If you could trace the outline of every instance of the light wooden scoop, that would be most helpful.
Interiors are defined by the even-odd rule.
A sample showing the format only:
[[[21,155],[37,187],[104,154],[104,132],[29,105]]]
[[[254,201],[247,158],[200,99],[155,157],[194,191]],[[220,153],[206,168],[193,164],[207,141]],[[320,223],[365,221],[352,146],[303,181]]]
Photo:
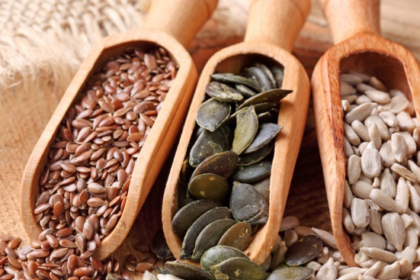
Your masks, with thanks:
[[[310,91],[308,77],[303,67],[290,52],[297,36],[305,21],[310,8],[310,0],[252,0],[250,5],[245,42],[234,45],[217,52],[207,63],[200,77],[184,128],[171,170],[165,191],[163,203],[162,215],[164,234],[171,250],[176,258],[180,257],[182,240],[173,232],[171,224],[174,214],[178,211],[177,186],[183,162],[186,157],[188,148],[196,122],[196,115],[205,95],[205,87],[210,81],[210,75],[217,72],[224,73],[240,73],[244,66],[247,66],[254,62],[269,63],[277,63],[283,65],[285,69],[285,75],[282,88],[294,90],[282,102],[278,123],[284,127],[276,139],[272,167],[270,190],[269,218],[265,226],[260,229],[247,249],[246,254],[259,264],[263,263],[270,253],[278,234],[299,149],[306,121]]]
[[[179,66],[177,75],[169,91],[152,129],[139,155],[139,159],[135,165],[127,198],[125,209],[117,225],[109,236],[104,239],[94,255],[98,258],[103,259],[110,255],[124,241],[152,186],[174,142],[186,114],[198,76],[195,66],[189,54],[185,49],[202,26],[211,15],[217,4],[217,0],[202,0],[198,1],[184,0],[154,0],[145,21],[144,28],[110,36],[95,45],[79,69],[65,93],[35,147],[30,157],[23,175],[21,186],[21,216],[25,230],[31,239],[37,239],[41,229],[35,219],[33,211],[39,186],[39,179],[48,155],[49,147],[53,142],[60,123],[90,75],[110,57],[121,53],[128,47],[137,47],[141,49],[146,49],[156,45],[163,46]]]
[[[380,37],[379,18],[379,0],[320,0],[332,33],[335,45],[323,55],[317,64],[312,77],[313,95],[318,142],[320,151],[333,231],[338,247],[344,259],[349,265],[356,266],[350,238],[345,232],[342,225],[342,214],[346,172],[346,163],[344,151],[343,124],[343,110],[341,104],[339,74],[352,70],[364,72],[377,77],[389,88],[401,89],[414,104],[417,117],[420,113],[420,71],[417,62],[412,54],[404,47]]]

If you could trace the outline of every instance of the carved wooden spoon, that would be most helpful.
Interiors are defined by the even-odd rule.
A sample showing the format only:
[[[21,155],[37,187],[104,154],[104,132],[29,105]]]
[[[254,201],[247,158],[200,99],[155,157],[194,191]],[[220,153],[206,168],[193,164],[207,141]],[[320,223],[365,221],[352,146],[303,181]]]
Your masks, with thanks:
[[[338,248],[347,264],[355,266],[354,255],[350,239],[343,229],[342,222],[342,214],[346,172],[346,162],[344,152],[343,123],[343,111],[341,103],[339,74],[352,70],[364,72],[376,77],[383,81],[388,88],[397,88],[403,91],[414,104],[417,117],[420,112],[420,72],[418,64],[413,55],[405,48],[395,43],[380,37],[379,18],[379,0],[320,0],[331,29],[335,45],[323,55],[317,64],[312,77],[313,95],[318,142],[320,151],[333,231]]]
[[[79,69],[42,134],[30,157],[23,175],[21,186],[21,215],[25,230],[31,239],[37,239],[41,231],[33,213],[35,202],[39,187],[40,175],[46,162],[50,146],[53,142],[58,128],[67,111],[82,89],[89,76],[110,57],[121,53],[128,47],[137,47],[144,50],[154,46],[163,46],[179,66],[177,76],[172,85],[157,118],[139,155],[133,173],[125,207],[118,223],[110,235],[106,237],[96,251],[95,256],[100,259],[106,258],[121,244],[127,235],[149,192],[169,152],[186,114],[198,76],[194,64],[189,54],[185,49],[198,31],[211,15],[217,4],[217,0],[192,1],[188,0],[154,0],[146,19],[143,28],[107,37],[95,45]]]
[[[294,90],[282,102],[278,123],[284,126],[276,140],[273,159],[270,185],[269,212],[268,222],[260,229],[245,252],[257,263],[262,264],[270,253],[278,234],[299,149],[305,125],[310,92],[308,77],[303,67],[290,52],[297,36],[305,21],[310,8],[310,0],[252,0],[250,5],[245,42],[234,45],[217,52],[207,63],[201,75],[187,118],[165,190],[162,213],[163,227],[166,239],[171,250],[177,259],[180,257],[182,242],[172,229],[172,218],[178,209],[177,192],[177,186],[181,170],[196,123],[196,115],[205,95],[205,87],[210,81],[210,75],[217,72],[224,73],[239,73],[246,66],[254,62],[264,62],[283,65],[285,69],[285,74],[282,88]]]

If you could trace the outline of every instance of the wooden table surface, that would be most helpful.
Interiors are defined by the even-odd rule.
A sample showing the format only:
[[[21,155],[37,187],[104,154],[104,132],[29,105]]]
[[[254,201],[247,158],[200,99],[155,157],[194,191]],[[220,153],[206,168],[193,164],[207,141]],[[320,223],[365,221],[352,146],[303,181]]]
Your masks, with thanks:
[[[19,201],[18,196],[21,175],[31,151],[54,110],[63,92],[54,90],[52,86],[40,80],[40,89],[25,88],[21,86],[0,90],[0,232],[22,237],[27,243],[27,238],[20,223],[18,208]],[[321,166],[317,145],[312,109],[310,105],[304,138],[297,163],[285,215],[297,215],[301,220],[302,224],[319,227],[328,230],[330,226]],[[382,0],[381,11],[381,24],[383,36],[408,47],[420,61],[420,4],[418,0]],[[161,200],[167,176],[173,154],[167,162],[127,239],[119,250],[113,256],[121,259],[130,252],[138,253],[133,247],[138,241],[148,242],[160,225]],[[317,2],[313,1],[312,11],[295,45],[293,53],[302,63],[310,76],[318,59],[331,45],[332,40],[329,34],[328,27]],[[194,40],[189,50],[200,72],[209,57],[223,47],[242,41],[243,34],[236,36],[220,36],[222,26],[216,19],[212,19],[206,25],[199,38]],[[229,21],[238,24],[238,30],[244,30],[246,10],[242,0],[232,0],[232,5],[237,5],[237,13],[232,14],[233,20]]]

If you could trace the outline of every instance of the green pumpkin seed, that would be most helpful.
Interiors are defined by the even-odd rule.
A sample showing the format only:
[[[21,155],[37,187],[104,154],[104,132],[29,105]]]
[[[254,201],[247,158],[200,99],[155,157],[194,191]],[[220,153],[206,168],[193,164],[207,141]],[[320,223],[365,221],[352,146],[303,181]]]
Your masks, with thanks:
[[[270,90],[274,88],[270,80],[264,72],[260,68],[256,67],[251,67],[244,70],[244,76],[253,80],[258,84],[262,92]]]
[[[245,107],[256,104],[268,102],[278,104],[285,97],[292,92],[292,90],[274,89],[272,90],[266,91],[256,95],[244,101],[237,109],[238,110]]]
[[[194,144],[190,151],[189,158],[189,164],[194,167],[197,167],[203,160],[212,155],[218,153],[229,150],[231,141],[231,129],[227,126],[223,126],[212,132],[206,130],[202,133],[200,135],[197,140]]]
[[[241,102],[243,99],[242,93],[241,95],[240,92],[233,88],[225,84],[218,82],[215,81],[211,82],[207,85],[205,90],[207,94],[215,99],[216,99],[223,102]]]
[[[244,253],[235,248],[227,246],[217,245],[207,250],[202,256],[200,262],[201,265],[204,270],[209,271],[211,267],[220,263],[228,259],[236,257],[241,257],[246,259],[250,259]]]
[[[207,272],[193,265],[177,261],[172,261],[174,262],[166,262],[165,265],[165,269],[171,274],[182,279],[187,280],[213,280],[213,278],[210,273]]]
[[[205,213],[214,208],[220,204],[211,200],[198,200],[190,203],[178,210],[173,218],[172,223],[172,227],[174,232],[181,238],[183,238],[187,232],[188,228],[201,216]]]
[[[259,127],[258,131],[253,141],[244,152],[244,154],[248,154],[256,151],[260,149],[264,146],[268,144],[272,139],[274,139],[283,127],[273,123],[264,123],[259,126]]]
[[[278,88],[277,83],[273,74],[266,65],[260,63],[256,63],[255,66],[262,70],[267,77],[269,79],[272,86],[272,88]]]
[[[255,112],[254,106],[250,106],[245,112],[239,113],[236,117],[237,124],[235,129],[233,142],[232,145],[232,149],[236,154],[240,154],[251,144],[255,137],[257,133],[258,129],[258,120],[257,116]]]
[[[255,110],[256,114],[259,114],[270,111],[271,112],[272,110],[277,108],[275,103],[260,103],[258,104],[253,105]],[[233,123],[236,119],[236,116],[240,113],[242,113],[246,111],[249,107],[250,106],[246,107],[245,107],[235,112],[226,120],[225,124],[229,124]]]
[[[251,225],[256,224],[261,224],[266,222],[268,217],[268,205],[264,198],[258,193],[252,185],[234,182],[230,199],[230,208],[232,212],[233,217],[238,221],[251,223]]]
[[[221,126],[223,122],[229,118],[230,114],[231,107],[227,103],[219,101],[213,98],[212,98],[202,103],[197,113],[196,118],[197,124],[202,127],[209,131],[213,132],[214,131]]]
[[[200,217],[191,225],[186,234],[183,241],[181,254],[180,259],[190,259],[192,255],[195,245],[198,236],[203,229],[210,223],[217,220],[224,219],[232,219],[232,214],[229,208],[225,207],[217,207],[212,209],[205,213]]]
[[[265,158],[273,150],[274,144],[270,144],[264,146],[258,150],[254,152],[246,154],[242,154],[240,157],[238,162],[238,166],[247,166],[258,163],[259,162]]]
[[[273,75],[277,83],[277,87],[280,88],[282,87],[284,76],[284,68],[279,66],[274,66],[269,68]]]
[[[213,222],[208,225],[202,230],[198,236],[195,244],[195,248],[191,259],[194,261],[199,262],[202,255],[206,251],[217,244],[219,240],[226,231],[236,223],[236,221],[229,219],[224,219],[222,220],[218,220]]]
[[[256,91],[260,92],[261,90],[256,82],[250,79],[230,73],[219,73],[211,75],[212,79],[220,82],[224,82],[236,84],[241,84],[247,86]]]
[[[246,86],[241,84],[236,84],[235,87],[235,89],[239,91],[244,97],[244,98],[248,98],[253,96],[257,94],[257,93],[250,89]]]
[[[190,181],[188,189],[191,196],[197,199],[209,199],[219,201],[223,201],[229,193],[230,187],[227,181],[224,177],[215,174],[209,173],[204,174],[200,174],[195,177]]]
[[[306,267],[289,267],[285,266],[287,267],[280,267],[274,270],[271,274],[267,279],[268,280],[306,280],[310,278],[313,275],[314,271],[313,269]]]
[[[269,203],[270,187],[270,177],[268,177],[264,179],[263,180],[253,184],[253,186],[261,195],[267,202],[268,203]]]
[[[239,257],[235,257],[226,260],[218,264],[211,267],[211,271],[213,274],[216,280],[227,280],[225,279],[234,280],[265,280],[267,277],[266,272],[260,266],[248,259],[243,258]]]
[[[269,112],[265,112],[257,115],[259,124],[270,122],[273,122],[274,120],[274,116]]]
[[[220,239],[218,243],[218,245],[224,245],[232,247],[237,249],[241,251],[245,250],[248,246],[252,239],[252,228],[250,224],[245,222],[238,222],[227,230]]]
[[[261,180],[266,177],[270,175],[271,171],[271,162],[267,161],[264,161],[253,165],[242,167],[238,167],[232,175],[232,179],[239,182],[246,183],[253,183]]]
[[[211,173],[219,175],[223,177],[228,178],[234,171],[238,161],[238,156],[236,153],[229,151],[218,153],[208,157],[199,164],[191,176],[191,179],[198,175],[207,173]]]
[[[305,264],[317,258],[321,251],[323,246],[322,240],[317,237],[312,235],[308,235],[300,239],[291,246],[287,250],[285,257],[286,264],[290,266],[300,266]]]
[[[151,248],[154,254],[160,259],[165,261],[166,260],[173,259],[173,255],[168,246],[162,229],[161,229],[156,232],[156,233],[153,239],[152,245]]]

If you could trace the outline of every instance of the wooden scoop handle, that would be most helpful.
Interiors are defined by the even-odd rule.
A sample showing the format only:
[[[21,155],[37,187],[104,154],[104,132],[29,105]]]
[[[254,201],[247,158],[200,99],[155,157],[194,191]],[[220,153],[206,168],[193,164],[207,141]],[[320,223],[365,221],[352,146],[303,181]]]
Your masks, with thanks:
[[[196,34],[210,17],[217,5],[218,0],[153,0],[149,11],[146,17],[144,27],[148,29],[163,31],[173,36],[185,47],[187,47]]]
[[[310,10],[311,4],[311,0],[251,0],[249,9],[247,27],[245,38],[246,42],[256,41],[272,43],[290,52],[292,49],[295,41],[305,21]]]
[[[358,33],[367,32],[380,35],[380,13],[379,8],[380,0],[320,0],[324,13],[328,21],[332,34],[334,43],[337,44],[358,34]]]

